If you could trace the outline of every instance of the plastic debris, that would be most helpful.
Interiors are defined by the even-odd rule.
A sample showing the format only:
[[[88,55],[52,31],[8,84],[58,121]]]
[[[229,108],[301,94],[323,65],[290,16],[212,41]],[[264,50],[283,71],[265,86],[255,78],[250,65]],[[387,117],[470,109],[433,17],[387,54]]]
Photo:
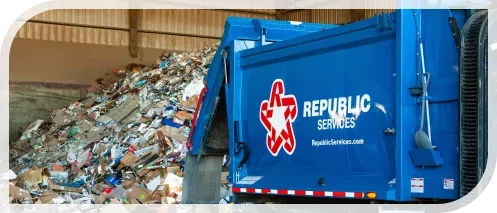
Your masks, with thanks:
[[[209,65],[220,43],[195,52],[187,53],[163,53],[152,66],[130,64],[121,69],[117,69],[96,80],[87,90],[86,96],[63,109],[55,110],[47,120],[36,120],[24,130],[21,139],[10,146],[10,172],[4,176],[10,180],[10,203],[77,204],[93,204],[116,203],[135,204],[158,203],[181,203],[183,166],[187,151],[186,142],[199,94],[203,87],[203,80],[208,70]]]

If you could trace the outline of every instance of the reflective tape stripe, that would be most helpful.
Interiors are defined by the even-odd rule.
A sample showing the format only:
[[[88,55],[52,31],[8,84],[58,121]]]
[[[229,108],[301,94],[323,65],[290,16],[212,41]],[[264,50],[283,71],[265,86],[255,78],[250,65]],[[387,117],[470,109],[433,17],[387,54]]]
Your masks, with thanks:
[[[245,188],[241,188],[233,187],[232,190],[235,193],[245,193],[266,194],[289,195],[305,196],[326,197],[360,198],[364,198],[364,193],[360,192],[342,192],[320,191],[315,191],[297,190],[275,189],[267,189]]]

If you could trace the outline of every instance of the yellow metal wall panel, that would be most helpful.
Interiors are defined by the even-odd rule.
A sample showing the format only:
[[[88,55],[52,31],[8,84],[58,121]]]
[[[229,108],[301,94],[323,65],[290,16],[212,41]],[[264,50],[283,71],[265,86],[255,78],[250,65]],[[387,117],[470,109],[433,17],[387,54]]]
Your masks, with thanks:
[[[75,43],[94,44],[114,46],[128,46],[129,42],[129,33],[126,31],[103,29],[99,29],[84,27],[64,26],[52,24],[32,23],[28,22],[20,29],[16,35],[17,38],[22,38],[38,40],[58,41],[63,42]],[[185,36],[150,33],[138,33],[138,47],[157,49],[161,49],[171,51],[194,51],[219,42],[219,39],[202,38]]]
[[[289,12],[284,14],[282,18],[282,20],[294,21],[303,22],[312,22],[312,19],[309,19],[309,11],[307,10],[296,10],[298,11]]]
[[[347,9],[315,9],[309,10],[306,9],[302,10],[297,10],[283,14],[280,19],[283,20],[309,22],[325,24],[341,24],[348,23],[352,21],[351,11]],[[390,13],[395,11],[395,9],[364,9],[365,18],[369,18],[377,14],[381,14],[382,12],[386,13]]]
[[[209,46],[219,42],[219,39],[201,38],[190,37],[186,36],[168,35],[163,34],[145,33],[139,33],[138,38],[140,47],[146,48],[161,49],[171,51],[195,51],[207,46]]]
[[[128,18],[129,17],[128,10],[118,9],[59,9],[53,10],[46,11],[35,16],[30,19],[34,21],[39,21],[52,23],[71,24],[78,25],[93,26],[115,28],[121,28],[126,29],[129,27]]]
[[[34,23],[28,22],[22,26],[16,35],[16,37],[21,38],[56,41],[78,43],[96,44],[116,46],[128,46],[128,32],[126,31],[81,27],[67,26],[52,24]]]
[[[130,58],[127,46],[116,46],[100,45],[65,42],[58,42],[29,39],[15,38],[12,43],[9,61],[9,81],[20,82],[37,82],[58,83],[88,85],[106,73],[117,68],[123,68],[126,64],[133,63],[151,65],[164,50],[140,48],[139,58]],[[26,63],[26,59],[29,59],[29,63]]]
[[[162,32],[182,34],[206,36],[211,37],[221,37],[224,30],[224,25],[227,17],[234,16],[256,18],[273,18],[262,14],[239,13],[230,11],[212,10],[172,10],[141,10],[139,13],[138,30],[150,32]]]
[[[351,14],[350,10],[334,9],[320,9],[316,10],[312,10],[312,22],[324,24],[341,24],[346,23],[351,21]]]
[[[169,9],[165,10],[139,10],[138,17],[139,47],[154,48],[181,51],[192,51],[217,42],[224,31],[224,25],[227,17],[232,16],[275,19],[275,10],[267,9],[212,10],[178,10]],[[129,46],[129,15],[128,10],[111,9],[113,10],[97,9],[59,9],[44,12],[35,16],[20,29],[15,37],[21,38],[78,43],[118,46]]]
[[[23,27],[19,35],[28,38],[46,40],[53,40],[80,43],[119,45],[128,40],[126,31],[119,31],[129,29],[129,15],[128,10],[123,10],[115,9],[111,10],[97,9],[81,10],[75,9],[59,9],[44,12],[37,15],[30,19],[32,22]],[[275,15],[267,15],[261,13],[275,13],[275,10],[266,9],[228,10],[178,10],[169,9],[165,10],[139,10],[138,30],[148,34],[152,33],[165,34],[188,35],[196,37],[220,38],[224,30],[224,26],[226,18],[232,16],[273,19]],[[154,36],[154,38],[158,38],[162,36]],[[162,46],[157,44],[151,46]],[[99,28],[109,28],[107,29],[97,29]]]
[[[139,10],[138,31],[145,31],[139,33],[139,47],[181,51],[192,51],[218,42],[224,30],[224,24],[227,17],[232,16],[273,19],[275,16],[263,14],[277,12],[273,10],[228,10]],[[40,40],[45,40],[78,43],[95,44],[117,46],[128,46],[129,38],[129,31],[119,29],[129,29],[129,17],[128,10],[103,10],[93,9],[89,10],[67,9],[63,10],[50,10],[37,15],[30,20],[36,21],[26,23],[19,31],[16,37]],[[319,9],[317,10],[293,10],[283,15],[280,19],[292,21],[310,22],[328,24],[341,24],[351,22],[351,10],[329,9]],[[382,12],[392,12],[394,9],[365,9],[365,15],[366,19]],[[371,0],[366,0],[366,6],[391,6],[387,0],[378,3]]]
[[[312,9],[310,10],[306,9],[304,10],[298,10],[290,12],[284,14],[282,19],[284,20],[295,21],[308,22],[326,24],[341,24],[345,23],[350,22],[351,18],[350,10],[332,9]]]
[[[192,9],[188,10],[178,9],[163,9],[161,10],[140,10],[144,17],[153,19],[144,21],[146,28],[140,29],[153,30],[157,30],[161,25],[173,23],[179,25],[175,28],[186,28],[190,25],[183,25],[201,19],[208,25],[218,25],[220,18],[223,19],[222,24],[224,27],[224,21],[227,16],[235,16],[261,18],[267,18],[272,19],[272,15],[265,15],[260,13],[275,13],[275,9],[244,9],[239,12],[234,11],[208,10],[202,10]],[[122,9],[57,9],[43,12],[31,18],[31,20],[44,22],[55,23],[80,25],[127,29],[129,26],[128,20],[129,16],[128,10]],[[217,21],[208,21],[212,19]]]

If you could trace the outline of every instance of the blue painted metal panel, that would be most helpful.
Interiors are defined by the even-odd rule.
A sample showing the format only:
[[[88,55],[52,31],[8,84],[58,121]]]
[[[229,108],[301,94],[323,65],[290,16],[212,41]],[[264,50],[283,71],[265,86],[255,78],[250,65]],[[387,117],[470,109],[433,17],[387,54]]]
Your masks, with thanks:
[[[411,176],[413,178],[424,178],[424,188],[423,193],[409,193],[406,197],[428,198],[449,199],[454,200],[458,198],[458,170],[459,166],[458,153],[458,139],[457,137],[459,129],[457,124],[458,120],[458,89],[459,91],[458,78],[459,56],[448,23],[448,17],[452,15],[457,19],[458,23],[464,24],[466,19],[466,10],[442,10],[413,10],[406,14],[407,18],[411,17],[416,17],[417,24],[416,36],[417,53],[419,53],[419,39],[423,40],[426,69],[431,75],[428,87],[428,93],[430,106],[431,126],[432,141],[443,161],[443,165],[438,167],[423,167],[417,166]],[[454,183],[454,188],[450,189],[444,189],[444,184],[449,180]],[[419,121],[414,118],[415,124],[407,134],[414,132],[418,129]],[[421,64],[419,55],[416,60],[418,72],[421,72]],[[420,104],[417,104],[416,110],[418,117],[420,114]],[[401,73],[406,73],[403,69]]]
[[[295,25],[281,27],[273,22],[261,23],[253,20],[243,29],[251,29],[255,32],[249,40],[236,34],[245,30],[230,31],[228,27],[226,33],[235,32],[231,37],[223,38],[222,49],[228,49],[230,80],[225,87],[228,109],[231,166],[229,180],[237,187],[244,188],[358,192],[377,192],[377,199],[401,201],[409,201],[415,198],[457,199],[458,183],[457,125],[458,113],[457,102],[458,56],[447,20],[451,13],[462,25],[466,20],[465,10],[402,10],[394,13],[322,31],[322,26],[312,27],[302,36]],[[438,149],[427,152],[416,150],[414,144],[414,135],[419,127],[421,106],[417,97],[412,96],[408,88],[419,86],[421,73],[419,46],[420,37],[424,43],[426,71],[432,73],[429,88],[432,142]],[[214,62],[218,64],[211,67],[208,79],[208,89],[212,91],[221,86],[224,75],[220,67],[220,59],[217,54]],[[237,169],[243,154],[235,154],[235,142],[244,142],[251,150],[247,164]],[[217,93],[211,92],[211,101],[204,100],[199,118],[207,122],[209,105]],[[262,176],[260,180],[250,183],[236,183],[245,176]],[[194,132],[194,151],[200,151],[195,146],[203,132],[199,130]],[[395,135],[385,134],[386,129],[395,129]],[[284,105],[271,112],[272,103],[276,106]],[[410,186],[422,185],[423,191]],[[455,188],[447,188],[447,183],[453,183]],[[325,184],[318,184],[318,179],[323,179]],[[432,160],[422,159],[428,156],[432,156]],[[273,97],[281,97],[281,103]],[[279,136],[283,136],[281,141],[276,140]]]
[[[413,135],[417,122],[413,121],[411,117],[405,117],[401,115],[408,114],[414,114],[417,108],[413,99],[407,89],[415,85],[415,79],[411,76],[415,76],[419,71],[416,67],[416,51],[417,49],[415,21],[412,10],[397,10],[396,15],[396,22],[398,27],[396,38],[397,42],[396,49],[396,80],[396,114],[400,116],[396,116],[396,140],[395,161],[396,178],[394,191],[396,197],[392,197],[393,193],[387,198],[402,201],[407,201],[411,199],[410,193],[411,181],[411,175],[414,171],[414,167],[410,160],[406,155],[408,151],[414,148]],[[401,141],[406,141],[405,143]]]
[[[391,63],[395,55],[395,29],[378,30],[376,18],[348,25],[298,38],[240,52],[241,69],[232,72],[240,72],[242,88],[239,102],[234,102],[234,110],[242,110],[240,121],[245,124],[237,131],[246,136],[243,140],[252,150],[246,167],[241,170],[240,176],[263,176],[262,179],[251,185],[234,185],[241,187],[301,190],[359,192],[376,191],[378,199],[386,199],[386,194],[390,187],[389,182],[395,178],[394,159],[395,137],[383,134],[384,129],[395,127],[395,63]],[[270,100],[271,88],[275,79],[282,79],[285,95],[293,95],[296,100],[297,113],[292,124],[295,140],[295,148],[290,156],[281,147],[278,153],[271,153],[266,142],[268,131],[261,122],[261,101]],[[318,185],[318,178],[324,178],[325,186]],[[332,119],[341,115],[341,111],[347,113],[343,119]],[[233,157],[235,165],[239,158]],[[328,113],[334,110],[337,115]],[[387,17],[393,21],[393,15]],[[381,55],[376,51],[382,49]],[[353,143],[348,145],[339,143]]]
[[[230,17],[226,19],[225,30],[219,48],[212,61],[208,74],[205,79],[206,80],[207,92],[199,110],[198,119],[190,140],[192,144],[191,155],[199,155],[203,154],[202,146],[203,140],[207,130],[207,125],[210,119],[210,113],[214,105],[224,79],[224,67],[222,54],[223,50],[228,50],[233,47],[231,45],[234,40],[239,40],[245,48],[251,48],[278,41],[284,40],[335,27],[335,25],[322,24],[304,23],[296,25],[286,21],[265,20],[234,17]],[[251,43],[247,41],[252,41]]]

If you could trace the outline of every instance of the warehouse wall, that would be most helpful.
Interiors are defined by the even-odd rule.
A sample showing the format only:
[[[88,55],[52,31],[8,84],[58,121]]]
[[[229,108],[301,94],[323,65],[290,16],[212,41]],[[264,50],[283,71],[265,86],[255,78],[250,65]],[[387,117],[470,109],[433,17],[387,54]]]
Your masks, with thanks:
[[[349,22],[351,20],[351,16],[349,10],[329,9],[322,9],[310,10],[304,9],[306,10],[298,10],[286,13],[280,17],[285,20],[305,22],[309,22],[325,24],[340,24]]]
[[[325,24],[344,24],[349,23],[355,21],[352,16],[351,10],[343,9],[301,9],[297,10],[291,10],[283,11],[282,14],[277,19],[285,20],[305,22],[311,22]],[[369,18],[377,14],[381,14],[383,12],[387,13],[395,11],[392,9],[365,9],[360,11],[365,18]]]
[[[349,10],[293,10],[277,17],[275,10],[138,10],[137,41],[139,49],[138,58],[130,57],[128,48],[130,41],[129,25],[130,14],[128,10],[53,10],[42,13],[29,20],[18,32],[13,42],[10,57],[9,79],[11,83],[10,116],[11,137],[17,137],[22,127],[27,126],[34,118],[45,119],[52,110],[63,107],[80,97],[79,90],[75,88],[89,84],[104,73],[116,68],[120,68],[129,63],[152,64],[163,51],[193,51],[218,42],[223,33],[225,19],[230,16],[235,16],[324,23],[343,24],[354,20]],[[389,12],[393,10],[363,10],[364,17],[370,17],[376,13]],[[45,88],[40,84],[45,84],[60,88]]]
[[[154,62],[163,51],[193,51],[218,42],[223,33],[225,17],[234,16],[265,18],[274,18],[274,10],[254,10],[246,11],[232,10],[228,11],[216,10],[138,10],[138,58],[131,58],[129,52],[129,10],[52,10],[40,14],[32,18],[18,31],[11,47],[9,65],[10,94],[9,105],[9,126],[10,140],[14,141],[19,137],[22,129],[36,119],[48,119],[49,113],[55,109],[62,108],[80,98],[80,92],[78,87],[83,87],[98,78],[104,73],[116,68],[121,68],[130,63],[140,63],[148,65]]]
[[[123,65],[128,62],[140,62],[148,64],[154,60],[162,50],[175,51],[193,51],[212,44],[218,42],[223,33],[225,19],[230,16],[236,16],[272,19],[276,18],[275,10],[252,10],[248,11],[230,10],[138,10],[138,43],[140,55],[137,59],[130,58],[128,53],[129,37],[129,19],[130,14],[128,10],[76,10],[52,10],[39,14],[31,19],[17,33],[13,47],[14,51],[11,60],[10,81],[35,81],[80,84],[85,84],[97,77],[103,72]],[[353,21],[350,10],[294,10],[282,15],[277,19],[322,23],[344,24]],[[36,63],[26,63],[18,56],[28,57],[47,63],[44,69],[45,75],[39,76],[33,75],[31,65]],[[364,16],[369,18],[376,13],[389,12],[393,10],[363,10]],[[56,59],[63,57],[68,65],[60,64]],[[42,53],[54,50],[50,54]],[[90,59],[96,63],[87,63]],[[96,54],[89,54],[95,49]]]
[[[102,76],[102,74],[117,68],[121,68],[130,63],[141,63],[149,65],[154,62],[164,50],[145,48],[140,49],[140,58],[131,58],[128,53],[128,48],[123,46],[113,46],[90,44],[83,44],[66,42],[46,41],[16,38],[13,43],[10,54],[10,59],[9,80],[16,82],[36,82],[66,84],[87,85],[91,84],[94,80]]]
[[[138,10],[138,46],[143,48],[166,49],[177,51],[193,51],[217,42],[222,35],[226,17],[233,16],[274,19],[274,15],[270,15],[271,11],[245,11],[205,10]],[[129,10],[73,10],[50,10],[31,18],[27,24],[23,26],[16,37],[42,40],[61,41],[74,43],[97,44],[116,46],[129,46]]]
[[[12,47],[10,77],[10,81],[34,81],[79,84],[85,84],[97,77],[102,73],[110,69],[122,67],[129,62],[141,62],[145,64],[151,64],[163,50],[180,52],[185,51],[194,51],[218,42],[223,33],[225,19],[230,16],[236,16],[274,19],[274,10],[138,10],[137,42],[139,49],[139,55],[137,59],[130,58],[128,49],[130,41],[130,14],[129,10],[51,10],[37,15],[29,20],[18,32],[14,43]],[[41,60],[45,64],[42,68],[44,75],[40,76],[33,75],[34,66],[38,65]],[[31,63],[24,63],[26,57],[36,60]],[[57,61],[62,58],[64,62]]]
[[[78,87],[83,87],[98,78],[105,72],[122,67],[129,63],[140,63],[149,64],[155,61],[162,51],[157,49],[141,49],[141,59],[134,59],[129,56],[127,47],[90,44],[84,44],[15,38],[10,54],[9,79],[11,83],[9,90],[9,137],[11,141],[19,138],[23,127],[27,126],[35,119],[49,119],[49,113],[55,109],[64,108],[81,97]]]

